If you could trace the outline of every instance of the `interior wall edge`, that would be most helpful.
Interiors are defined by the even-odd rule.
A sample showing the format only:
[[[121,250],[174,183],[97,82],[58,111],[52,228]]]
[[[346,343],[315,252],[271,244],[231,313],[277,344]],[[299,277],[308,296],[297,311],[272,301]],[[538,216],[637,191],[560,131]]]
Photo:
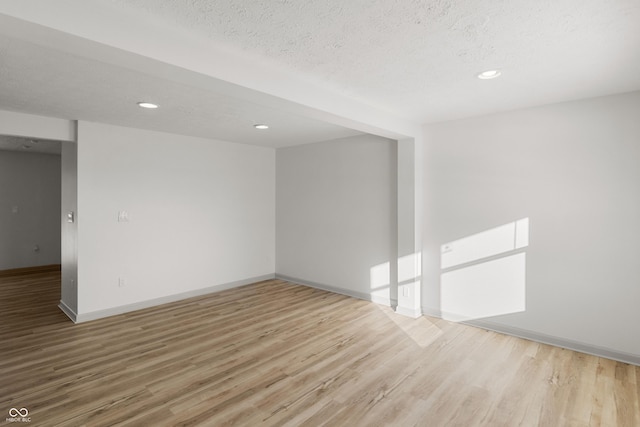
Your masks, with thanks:
[[[67,317],[75,323],[79,323],[77,321],[77,315],[74,310],[69,307],[63,300],[60,300],[58,307]]]
[[[276,279],[283,280],[300,285],[314,288],[351,297],[367,301],[386,306],[397,306],[397,300],[380,297],[361,292],[355,291],[320,283],[276,273],[275,276]]]
[[[23,137],[75,142],[77,139],[75,120],[70,120],[51,117],[4,110],[0,110],[0,134]]]

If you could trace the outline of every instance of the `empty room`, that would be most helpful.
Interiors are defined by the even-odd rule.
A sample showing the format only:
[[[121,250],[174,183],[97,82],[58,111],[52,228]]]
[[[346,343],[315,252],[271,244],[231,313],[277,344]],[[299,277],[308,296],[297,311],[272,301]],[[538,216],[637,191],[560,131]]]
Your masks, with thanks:
[[[636,0],[479,1],[339,0],[0,0],[0,387],[1,425],[92,426],[640,426],[640,3]]]

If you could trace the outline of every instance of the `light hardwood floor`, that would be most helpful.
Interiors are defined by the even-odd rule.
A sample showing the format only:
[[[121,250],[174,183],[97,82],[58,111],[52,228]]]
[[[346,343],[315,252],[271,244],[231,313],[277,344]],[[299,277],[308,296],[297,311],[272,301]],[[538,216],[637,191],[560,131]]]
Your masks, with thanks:
[[[0,278],[0,412],[1,425],[28,425],[4,421],[10,408],[28,408],[31,426],[156,426],[189,425],[216,426],[229,425],[444,426],[640,426],[640,368],[625,364],[427,317],[415,320],[398,316],[388,308],[344,296],[274,280],[74,326],[59,310],[59,273],[40,273]]]

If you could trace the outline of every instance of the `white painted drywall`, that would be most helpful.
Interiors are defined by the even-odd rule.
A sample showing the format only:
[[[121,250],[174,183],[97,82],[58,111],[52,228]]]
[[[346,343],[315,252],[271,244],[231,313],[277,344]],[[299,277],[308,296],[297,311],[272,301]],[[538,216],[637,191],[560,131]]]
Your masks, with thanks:
[[[273,149],[79,121],[78,128],[78,315],[115,308],[270,274],[275,271],[275,153]],[[118,222],[119,211],[128,212],[128,222]],[[124,279],[124,286],[119,286],[119,278]]]
[[[77,143],[64,141],[61,147],[61,210],[60,214],[61,222],[61,301],[65,308],[77,314],[77,236],[78,213],[77,204]],[[68,215],[71,211],[73,215],[73,222],[68,222]]]
[[[397,284],[397,313],[415,318],[421,316],[421,217],[421,187],[422,165],[417,159],[421,159],[420,155],[423,143],[420,138],[398,140],[397,147],[396,190],[397,198],[397,278],[391,282]]]
[[[0,6],[0,29],[12,36],[19,34],[21,39],[67,52],[77,56],[97,59],[102,62],[177,81],[191,85],[207,77],[207,88],[215,87],[217,92],[231,94],[242,99],[275,109],[364,132],[379,133],[388,137],[411,136],[419,133],[419,124],[394,115],[369,103],[361,102],[350,96],[345,96],[274,62],[265,60],[264,54],[256,56],[245,51],[230,50],[228,45],[196,37],[194,32],[168,28],[130,13],[123,14],[95,2],[75,1],[56,2],[40,1],[37,7],[27,6],[22,1],[4,2]]]
[[[632,355],[640,355],[640,309],[640,245],[640,91],[626,94],[565,103],[464,120],[426,126],[427,141],[424,152],[424,183],[423,307],[426,312],[437,313],[440,308],[440,245],[523,218],[529,218],[529,245],[526,249],[526,308],[524,312],[484,319],[498,326],[548,336]]]
[[[70,120],[13,112],[12,111],[0,110],[0,134],[24,137],[64,141],[75,141],[75,122]]]
[[[60,203],[60,156],[51,154],[29,153],[0,150],[0,270],[56,264],[60,264],[60,225],[59,221]]]
[[[276,233],[277,237],[276,274],[388,304],[390,296],[390,262],[394,257],[397,236],[396,225],[396,141],[365,135],[312,144],[277,149],[276,203],[277,209]]]

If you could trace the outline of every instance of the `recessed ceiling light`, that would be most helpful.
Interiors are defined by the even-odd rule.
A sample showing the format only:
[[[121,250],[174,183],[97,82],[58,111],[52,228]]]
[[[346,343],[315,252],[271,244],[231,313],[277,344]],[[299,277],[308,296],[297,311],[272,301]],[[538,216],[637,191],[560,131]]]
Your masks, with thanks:
[[[268,125],[264,124],[254,124],[254,127],[257,129],[262,129],[260,130],[268,129],[269,127]]]
[[[498,77],[502,74],[500,70],[488,70],[478,74],[477,77],[480,79],[493,79]]]
[[[137,105],[143,108],[151,109],[155,109],[158,108],[158,105],[152,103],[146,102],[138,102]]]

